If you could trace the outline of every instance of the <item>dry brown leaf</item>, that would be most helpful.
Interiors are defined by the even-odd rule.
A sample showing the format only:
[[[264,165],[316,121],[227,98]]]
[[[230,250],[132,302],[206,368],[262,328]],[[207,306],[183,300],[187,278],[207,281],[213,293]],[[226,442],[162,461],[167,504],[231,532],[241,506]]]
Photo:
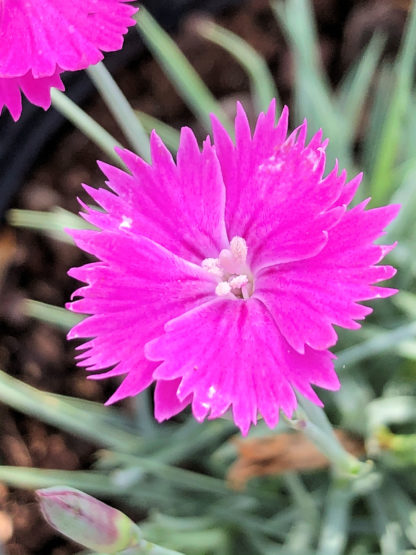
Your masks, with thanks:
[[[237,447],[238,457],[235,463],[230,467],[227,478],[231,487],[235,489],[243,489],[248,481],[254,477],[276,475],[289,471],[301,471],[319,469],[329,466],[329,461],[308,439],[305,435],[299,432],[294,432],[260,438],[246,439],[236,439],[232,440]],[[346,450],[356,456],[361,456],[365,453],[363,442],[354,438],[343,430],[336,430],[335,432],[339,440]]]

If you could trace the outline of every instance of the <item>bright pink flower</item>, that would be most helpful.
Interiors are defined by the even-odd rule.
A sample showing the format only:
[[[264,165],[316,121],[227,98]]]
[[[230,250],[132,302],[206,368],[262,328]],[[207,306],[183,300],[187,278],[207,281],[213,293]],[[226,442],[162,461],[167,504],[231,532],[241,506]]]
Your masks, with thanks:
[[[280,408],[289,418],[296,407],[295,389],[318,405],[322,404],[310,384],[336,391],[339,385],[329,349],[338,340],[333,325],[356,329],[371,309],[356,302],[391,295],[395,290],[371,285],[395,275],[393,267],[376,265],[390,248],[373,244],[399,210],[395,205],[365,211],[367,201],[346,210],[360,182],[361,175],[347,183],[345,170],[339,176],[336,168],[324,178],[325,144],[319,131],[305,147],[306,123],[287,137],[288,112],[285,108],[276,127],[274,103],[266,114],[260,114],[253,137],[243,108],[238,108],[235,145],[219,122],[214,118],[214,147],[207,138],[201,153],[191,130],[183,129],[176,164],[157,134],[152,135],[152,166],[126,150],[118,152],[132,175],[101,162],[100,166],[113,192],[85,187],[89,194],[104,210],[97,211],[85,205],[83,217],[101,231],[71,231],[78,246],[97,257],[98,261],[70,271],[70,275],[88,284],[73,294],[82,298],[68,305],[71,310],[92,315],[72,329],[69,338],[92,338],[81,346],[80,364],[93,371],[111,367],[109,371],[91,376],[96,379],[110,376],[127,375],[108,403],[137,394],[156,381],[155,412],[157,420],[169,418],[191,403],[195,419],[216,418],[232,408],[234,421],[245,434],[260,413],[271,428],[277,424]]]
[[[63,90],[60,74],[67,70],[73,71],[82,69],[101,60],[104,52],[121,49],[123,42],[123,36],[134,22],[131,16],[135,13],[136,9],[126,4],[127,0],[0,0],[0,88],[0,112],[5,105],[16,121],[21,115],[21,91],[33,103],[46,109],[51,105],[50,88],[55,87]]]

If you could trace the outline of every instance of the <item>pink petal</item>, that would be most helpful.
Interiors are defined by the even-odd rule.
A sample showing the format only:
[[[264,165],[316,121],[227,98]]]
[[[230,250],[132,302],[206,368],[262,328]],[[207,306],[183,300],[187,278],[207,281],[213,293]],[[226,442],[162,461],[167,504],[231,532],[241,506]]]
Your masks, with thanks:
[[[41,0],[2,0],[2,16],[0,22],[0,43],[8,47],[0,49],[0,77],[21,77],[30,71],[35,78],[51,76],[58,70],[80,70],[103,59],[101,51],[111,51],[121,49],[123,42],[123,36],[127,31],[128,27],[134,24],[132,16],[137,10],[126,4],[126,0]]]
[[[325,349],[335,344],[337,339],[333,324],[352,329],[360,327],[356,320],[362,319],[371,312],[370,308],[356,303],[365,300],[392,295],[396,290],[371,285],[394,276],[395,270],[390,266],[375,266],[386,252],[386,247],[373,244],[374,240],[382,234],[385,227],[397,214],[398,206],[390,206],[364,211],[365,202],[345,214],[340,223],[331,229],[327,244],[315,257],[266,269],[258,275],[255,286],[255,296],[266,304],[282,333],[293,348],[303,354],[305,344],[317,349]]]
[[[339,177],[333,173],[330,178],[323,179],[326,141],[322,141],[319,131],[305,147],[306,123],[286,139],[288,111],[284,111],[276,127],[274,123],[274,106],[272,105],[268,113],[259,117],[256,130],[252,138],[245,112],[240,105],[236,119],[236,144],[234,148],[218,121],[213,122],[215,143],[227,192],[225,217],[229,237],[240,236],[246,240],[249,250],[250,264],[252,271],[274,264],[304,259],[316,255],[326,243],[329,230],[342,218],[344,207],[333,205],[342,192],[345,180],[345,173]]]
[[[151,143],[153,166],[148,165],[137,156],[128,151],[120,151],[120,156],[132,173],[131,175],[101,162],[100,166],[108,179],[108,184],[117,194],[101,189],[86,188],[88,192],[108,213],[88,209],[84,217],[89,222],[104,229],[115,230],[124,228],[126,232],[147,236],[179,256],[199,264],[207,257],[216,257],[221,249],[228,246],[228,242],[223,218],[225,198],[225,191],[219,166],[213,147],[206,143],[201,153],[198,147],[195,138],[189,128],[182,131],[177,166],[174,162],[171,155],[157,135],[153,134]]]
[[[20,88],[18,78],[12,79],[5,79],[0,77],[0,114],[4,106],[6,106],[10,112],[11,116],[13,117],[14,121],[18,120],[21,114],[22,108],[22,104]]]
[[[181,380],[177,394],[180,400],[188,400],[192,394],[192,406],[195,418],[202,420],[208,413],[212,419],[223,414],[232,406],[234,420],[245,435],[251,424],[256,424],[258,412],[262,414],[269,427],[275,426],[279,417],[279,407],[290,417],[297,404],[293,387],[303,391],[310,397],[310,383],[315,383],[334,390],[339,385],[331,363],[332,355],[326,351],[319,352],[309,349],[306,356],[298,355],[288,344],[280,333],[270,314],[261,302],[254,299],[247,301],[233,301],[220,299],[194,309],[166,324],[165,334],[147,344],[145,350],[146,357],[153,361],[163,361],[153,375],[158,380]]]
[[[140,393],[150,385],[153,381],[152,374],[155,368],[155,364],[149,364],[142,357],[136,367],[127,369],[125,369],[128,373],[114,393],[107,401],[105,404],[108,405],[112,404],[128,397],[134,396]]]
[[[155,406],[155,418],[160,422],[169,419],[184,410],[191,402],[191,395],[182,401],[180,401],[177,395],[177,391],[180,384],[180,379],[170,381],[160,380],[156,383],[154,398]]]
[[[61,80],[59,72],[47,77],[35,79],[30,72],[20,77],[10,78],[0,78],[0,114],[3,107],[7,107],[15,121],[19,119],[22,109],[21,92],[27,97],[30,102],[45,109],[49,108],[51,103],[50,90],[53,86],[60,90],[64,90],[64,86]]]
[[[98,374],[97,378],[117,375],[128,374],[127,381],[112,398],[112,402],[126,395],[135,394],[151,383],[154,366],[144,358],[143,349],[145,343],[163,332],[163,326],[166,321],[181,314],[184,310],[191,309],[213,298],[216,281],[200,268],[181,259],[144,237],[127,235],[122,232],[73,231],[72,234],[79,246],[97,256],[101,261],[70,270],[70,275],[88,284],[75,292],[73,296],[81,298],[68,304],[69,310],[92,315],[73,327],[67,338],[93,338],[79,348],[85,351],[79,364],[93,371],[115,366],[104,375]]]

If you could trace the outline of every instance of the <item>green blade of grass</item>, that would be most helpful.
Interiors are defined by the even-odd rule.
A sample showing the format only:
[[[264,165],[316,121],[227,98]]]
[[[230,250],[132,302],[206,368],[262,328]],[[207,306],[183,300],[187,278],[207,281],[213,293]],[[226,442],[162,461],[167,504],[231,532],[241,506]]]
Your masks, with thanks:
[[[337,353],[337,359],[335,365],[338,371],[343,370],[346,366],[354,364],[375,356],[379,355],[391,350],[395,350],[400,342],[413,338],[416,334],[416,322],[411,322],[398,327],[389,331],[379,332],[373,337],[358,344]]]
[[[409,104],[412,85],[416,52],[416,2],[413,2],[413,8],[410,14],[398,58],[394,66],[393,71],[395,82],[390,101],[383,122],[380,138],[377,144],[374,165],[370,180],[370,193],[375,204],[380,204],[386,199],[393,186],[393,168],[396,158],[401,135],[401,130]]]
[[[413,547],[416,547],[416,528],[415,524],[416,520],[416,506],[410,495],[402,489],[401,485],[390,475],[386,481],[385,488],[386,497],[391,500],[391,507],[397,516],[398,521],[399,521],[404,532]]]
[[[120,483],[116,472],[110,474],[93,471],[67,471],[9,466],[0,466],[0,480],[11,487],[35,489],[64,485],[78,489],[93,495],[109,498],[121,498],[124,502],[136,507],[153,507],[158,505],[166,508],[167,495],[176,497],[176,506],[179,500],[177,491],[166,492],[166,490],[155,487],[154,483],[147,484],[143,479],[133,484],[130,482]],[[280,512],[273,522],[253,516],[249,516],[243,508],[238,509],[234,503],[232,510],[227,510],[217,504],[208,506],[205,499],[198,514],[204,515],[204,511],[214,516],[220,521],[244,528],[252,528],[279,540],[284,537],[284,528],[287,523],[293,521],[296,515],[290,508]],[[239,499],[239,495],[229,491],[231,499]]]
[[[105,473],[94,471],[64,471],[52,469],[45,469],[9,466],[0,466],[0,481],[12,487],[34,489],[63,485],[79,489],[89,494],[108,499],[117,499],[130,506],[154,510],[158,508],[170,511],[174,514],[182,511],[184,507],[190,508],[191,514],[206,514],[211,507],[206,501],[206,497],[200,500],[195,495],[187,499],[181,496],[177,489],[162,487],[161,481],[143,479],[138,476],[133,480],[122,481],[118,472]],[[233,518],[236,522],[239,514],[234,514]]]
[[[401,138],[399,148],[398,163],[394,168],[394,177],[400,182],[402,181],[403,177],[409,170],[413,172],[416,165],[416,160],[414,146],[416,142],[416,98],[415,89],[413,86],[411,93],[410,100],[407,107],[404,125],[402,128]]]
[[[73,244],[73,240],[64,230],[65,228],[74,229],[95,229],[90,224],[77,215],[63,209],[57,207],[50,211],[41,211],[17,209],[12,209],[7,212],[7,219],[10,225],[17,227],[21,227],[41,231],[54,238],[61,241]]]
[[[257,53],[253,47],[237,35],[207,19],[202,19],[197,22],[196,28],[203,37],[225,49],[245,70],[250,78],[251,90],[255,107],[258,112],[266,111],[272,99],[276,97],[277,103],[277,109],[278,113],[282,110],[274,80],[263,57]]]
[[[196,453],[209,449],[223,438],[227,438],[235,431],[235,427],[233,423],[223,419],[219,419],[215,421],[206,422],[203,427],[191,417],[186,423],[182,424],[175,429],[164,442],[164,446],[154,455],[157,459],[166,463],[172,463],[185,460]]]
[[[393,303],[402,310],[409,315],[412,319],[416,319],[416,294],[412,293],[408,291],[400,291],[393,299]]]
[[[147,458],[124,454],[120,453],[104,452],[102,456],[106,459],[109,464],[119,465],[136,468],[168,481],[177,486],[195,491],[204,491],[210,493],[222,495],[232,495],[232,491],[227,486],[223,480],[166,464],[153,458]]]
[[[402,342],[398,348],[398,353],[404,358],[406,358],[410,360],[416,360],[416,341],[408,341],[406,342]]]
[[[287,536],[287,530],[290,526],[298,517],[298,511],[292,507],[286,507],[280,511],[273,519],[265,519],[245,512],[223,507],[218,505],[213,508],[213,514],[223,522],[234,526],[238,526],[244,529],[252,529],[257,532],[261,532],[266,535],[276,540],[281,541]]]
[[[72,407],[78,411],[86,411],[100,421],[110,424],[114,429],[128,432],[130,434],[134,434],[136,440],[135,451],[141,451],[145,445],[145,443],[138,435],[133,421],[122,412],[111,407],[108,407],[98,402],[90,401],[84,399],[62,395],[61,394],[49,393],[52,398],[62,401],[67,405]],[[131,441],[133,439],[131,435],[130,437]]]
[[[178,130],[171,126],[154,117],[147,114],[139,110],[135,110],[135,112],[139,118],[146,132],[150,134],[154,129],[161,138],[165,144],[171,151],[176,153],[178,149],[179,145],[180,137],[180,133]]]
[[[139,489],[132,489],[130,484],[121,485],[116,475],[110,475],[92,471],[69,471],[9,466],[0,466],[0,481],[12,487],[30,489],[37,489],[55,486],[69,486],[93,495],[106,498],[121,498],[123,502],[135,507],[153,508],[155,505],[164,506],[166,499],[166,495],[163,491],[159,491],[152,485],[148,485],[142,482]]]
[[[343,166],[351,167],[351,147],[331,92],[331,88],[327,77],[322,69],[321,62],[319,58],[319,45],[314,17],[310,0],[288,0],[287,2],[273,1],[272,6],[274,14],[284,33],[294,58],[295,70],[295,99],[296,119],[298,124],[306,117],[310,129],[315,131],[322,128],[324,132],[331,140],[327,149],[328,163],[333,163],[337,157]]]
[[[295,506],[297,506],[301,517],[292,527],[284,546],[292,553],[301,555],[307,550],[311,548],[312,541],[314,540],[320,517],[314,497],[308,491],[305,487],[300,477],[295,473],[288,472],[281,477],[283,481],[292,497]]]
[[[61,429],[93,442],[98,445],[110,447],[125,451],[133,451],[140,441],[135,434],[124,430],[119,426],[115,427],[111,420],[106,418],[106,412],[113,410],[108,408],[102,415],[90,411],[82,406],[69,403],[61,396],[57,396],[37,389],[22,382],[0,370],[0,401],[18,411]]]
[[[352,496],[350,490],[344,486],[346,485],[335,482],[330,486],[327,496],[318,546],[317,554],[322,555],[341,555],[344,551],[348,537],[348,530]]]
[[[142,7],[136,16],[136,28],[151,52],[160,64],[180,95],[208,131],[210,127],[209,113],[215,113],[231,133],[232,126],[222,109],[204,83],[168,34],[161,28],[148,11]]]
[[[129,142],[138,154],[145,160],[150,161],[150,147],[149,138],[140,121],[119,87],[103,63],[99,62],[98,64],[88,67],[86,70],[101,96]]]
[[[394,555],[403,552],[404,545],[403,538],[403,533],[398,523],[392,520],[386,509],[386,496],[381,496],[380,492],[374,491],[368,495],[368,503],[371,513],[375,529],[380,542],[381,555]]]
[[[416,419],[416,399],[410,395],[408,396],[380,397],[371,401],[366,408],[365,412],[367,425],[370,432],[376,430],[385,425],[397,424],[401,424],[409,422],[414,422]]]
[[[81,321],[85,316],[68,311],[64,308],[30,299],[25,299],[23,306],[23,311],[26,316],[48,323],[66,331],[70,330],[74,326]]]
[[[382,53],[385,42],[384,38],[378,35],[374,35],[361,57],[351,70],[347,74],[342,83],[339,89],[337,97],[337,103],[345,125],[348,130],[348,136],[353,140],[359,123],[361,114],[368,95],[370,86],[374,78],[375,72]]]
[[[0,480],[13,487],[36,489],[55,486],[64,485],[78,489],[90,494],[116,496],[122,494],[122,488],[118,485],[112,484],[106,475],[91,471],[67,471],[24,467],[6,466],[0,465]]]
[[[321,70],[318,51],[318,41],[315,22],[311,3],[307,0],[289,0],[284,3],[272,1],[272,8],[288,39],[300,61],[311,68],[314,76],[319,76],[319,81],[323,83],[328,87],[328,83]]]
[[[388,105],[391,98],[392,92],[391,74],[392,70],[390,64],[385,62],[381,64],[377,84],[374,90],[374,98],[369,110],[369,118],[368,128],[366,131],[363,142],[363,165],[365,174],[369,178],[374,168],[377,151],[377,144],[379,143],[384,123],[385,115],[388,109]],[[365,185],[366,190],[363,198],[369,197],[370,192],[366,183]]]
[[[158,544],[167,544],[177,549],[181,549],[186,553],[198,551],[202,553],[212,551],[216,553],[227,552],[227,535],[221,524],[217,525],[215,521],[212,517],[205,516],[201,517],[174,517],[159,513],[154,513],[145,521],[140,523],[140,528],[145,536],[148,540]]]
[[[121,162],[114,150],[116,146],[121,148],[121,144],[118,141],[68,97],[63,93],[52,87],[51,92],[52,106],[64,116],[77,128],[92,141],[114,162],[119,165]]]
[[[363,414],[368,404],[374,397],[374,393],[372,388],[367,382],[363,373],[344,372],[342,376],[342,386],[334,398],[337,407],[342,417],[339,425],[361,436],[365,436],[367,432],[366,423],[363,419]]]
[[[240,492],[232,489],[224,479],[171,465],[161,461],[151,455],[148,457],[138,456],[134,454],[111,451],[102,451],[100,465],[104,465],[108,468],[127,468],[136,469],[148,474],[156,477],[161,481],[165,481],[173,485],[182,489],[209,493],[221,496],[227,501],[238,500],[242,505],[252,498],[255,498],[266,506],[271,504],[275,506],[275,497],[272,493],[251,484],[247,486],[244,492]]]
[[[412,241],[414,232],[416,228],[416,220],[414,216],[416,211],[416,190],[415,186],[416,176],[416,157],[412,158],[413,167],[409,167],[400,180],[396,181],[401,183],[399,188],[392,197],[391,202],[401,204],[401,209],[397,217],[389,225],[385,238],[386,244],[403,239]],[[413,258],[412,253],[408,252],[408,259]],[[397,300],[397,296],[394,296],[393,301]],[[402,242],[398,243],[403,246]],[[392,254],[394,257],[395,251]]]

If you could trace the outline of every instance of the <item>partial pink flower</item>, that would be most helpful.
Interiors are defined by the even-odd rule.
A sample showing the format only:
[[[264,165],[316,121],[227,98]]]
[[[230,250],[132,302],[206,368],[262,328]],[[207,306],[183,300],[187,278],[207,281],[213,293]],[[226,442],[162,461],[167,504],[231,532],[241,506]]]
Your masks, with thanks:
[[[136,12],[135,8],[126,4],[132,0],[42,0],[0,0],[0,44],[8,46],[0,49],[0,112],[5,105],[16,121],[21,115],[21,92],[33,103],[46,109],[51,105],[50,88],[54,87],[63,90],[60,74],[64,71],[80,70],[97,63],[103,58],[102,52],[119,50],[123,43],[123,36],[134,22],[132,15]]]
[[[392,295],[396,290],[373,285],[395,275],[394,267],[376,265],[392,247],[373,244],[397,213],[398,205],[366,210],[367,201],[347,210],[361,179],[361,175],[346,183],[346,172],[336,168],[324,177],[326,143],[319,132],[306,144],[306,122],[287,137],[288,112],[285,108],[276,126],[274,102],[266,114],[260,114],[253,136],[243,108],[238,106],[235,144],[214,116],[214,146],[206,139],[201,153],[191,129],[183,128],[176,162],[155,132],[151,138],[152,165],[124,149],[118,152],[131,174],[103,163],[99,164],[112,191],[84,187],[102,209],[96,210],[84,204],[83,217],[99,230],[70,231],[79,247],[99,260],[70,271],[70,275],[87,284],[73,294],[79,298],[67,306],[73,311],[91,315],[71,330],[69,338],[90,338],[80,348],[79,364],[94,372],[93,379],[122,375],[126,376],[108,403],[137,394],[155,382],[155,416],[161,422],[191,405],[195,419],[218,418],[231,408],[234,421],[245,434],[260,414],[271,428],[277,424],[280,409],[290,418],[297,404],[295,390],[318,405],[322,405],[312,386],[333,390],[340,388],[329,349],[338,341],[334,325],[353,329],[372,310],[358,301]]]

